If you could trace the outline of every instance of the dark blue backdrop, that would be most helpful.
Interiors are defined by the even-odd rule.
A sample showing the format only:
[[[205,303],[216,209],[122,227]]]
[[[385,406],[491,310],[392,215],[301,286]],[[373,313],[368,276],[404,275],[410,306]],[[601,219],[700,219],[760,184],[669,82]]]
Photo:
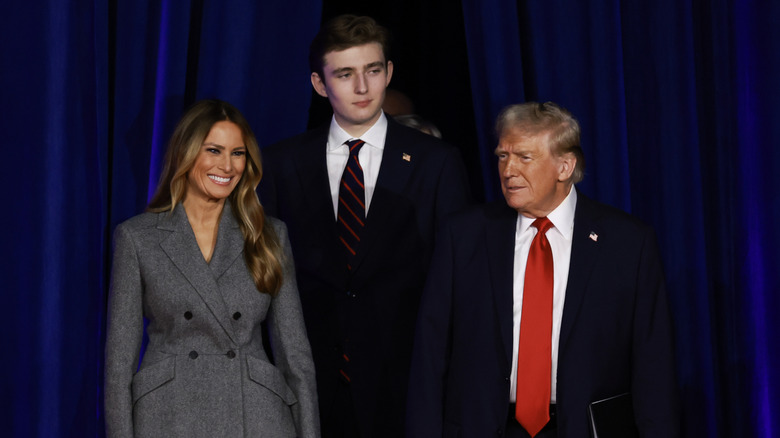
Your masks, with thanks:
[[[656,227],[663,253],[675,320],[679,377],[687,437],[780,436],[773,414],[780,411],[780,323],[775,316],[780,308],[780,231],[774,222],[780,215],[773,176],[780,170],[780,81],[780,3],[765,1],[578,1],[442,0],[379,2],[372,8],[334,1],[168,0],[153,2],[95,0],[68,2],[49,0],[26,6],[4,1],[0,6],[0,124],[7,161],[5,184],[9,206],[2,218],[5,316],[0,324],[4,352],[0,365],[0,425],[5,435],[19,437],[102,437],[102,350],[111,232],[116,223],[141,211],[156,183],[165,142],[184,106],[202,97],[218,97],[236,104],[250,120],[262,145],[306,129],[311,95],[306,57],[308,44],[324,16],[349,10],[376,15],[397,33],[396,83],[411,91],[421,113],[439,123],[446,137],[462,149],[479,199],[498,197],[491,123],[501,106],[525,100],[553,100],[569,108],[581,121],[588,173],[580,188],[593,197],[633,212]]]

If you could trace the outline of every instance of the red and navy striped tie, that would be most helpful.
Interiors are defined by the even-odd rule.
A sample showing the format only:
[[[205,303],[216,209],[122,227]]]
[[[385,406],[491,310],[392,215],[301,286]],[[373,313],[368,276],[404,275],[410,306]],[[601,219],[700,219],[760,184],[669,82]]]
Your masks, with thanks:
[[[347,268],[352,270],[352,261],[360,241],[360,234],[364,224],[366,214],[364,181],[362,168],[358,159],[358,153],[365,142],[359,139],[344,142],[349,146],[349,158],[341,179],[339,191],[338,218],[339,239],[347,252]]]

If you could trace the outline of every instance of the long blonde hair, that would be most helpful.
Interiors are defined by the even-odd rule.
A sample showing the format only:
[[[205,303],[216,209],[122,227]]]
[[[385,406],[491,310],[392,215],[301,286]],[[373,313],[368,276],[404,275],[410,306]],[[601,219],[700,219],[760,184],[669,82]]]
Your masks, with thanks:
[[[283,274],[281,265],[282,251],[274,231],[269,222],[265,220],[265,215],[256,193],[256,188],[262,177],[261,159],[257,141],[247,121],[239,111],[227,102],[216,100],[204,100],[196,103],[182,116],[173,133],[166,153],[164,165],[157,191],[147,207],[148,212],[172,212],[176,205],[182,202],[187,188],[187,175],[194,165],[197,156],[204,141],[214,124],[220,121],[229,121],[237,125],[241,131],[246,148],[246,165],[240,181],[229,197],[233,214],[238,222],[244,238],[244,259],[258,290],[275,296],[281,287]]]

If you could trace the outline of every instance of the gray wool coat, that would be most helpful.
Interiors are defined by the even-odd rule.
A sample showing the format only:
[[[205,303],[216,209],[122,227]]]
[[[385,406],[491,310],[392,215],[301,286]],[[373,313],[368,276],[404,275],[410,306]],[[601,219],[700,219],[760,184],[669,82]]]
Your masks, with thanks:
[[[143,213],[116,227],[105,358],[105,415],[107,437],[319,437],[319,424],[314,367],[303,321],[286,227],[281,221],[268,217],[283,247],[284,284],[276,297],[258,291],[246,266],[243,255],[244,238],[226,201],[219,226],[217,243],[210,264],[203,258],[183,207],[178,205],[172,213]],[[263,348],[261,324],[267,318],[275,364],[270,362]],[[148,320],[147,332],[149,343],[138,367],[144,329],[144,317]]]

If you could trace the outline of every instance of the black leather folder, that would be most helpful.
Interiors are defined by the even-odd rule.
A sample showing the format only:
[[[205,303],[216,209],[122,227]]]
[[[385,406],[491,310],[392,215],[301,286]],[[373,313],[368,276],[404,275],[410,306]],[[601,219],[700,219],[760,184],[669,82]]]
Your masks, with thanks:
[[[639,438],[639,434],[634,419],[632,401],[630,393],[624,393],[612,397],[592,402],[589,406],[589,414],[592,436],[594,438]]]

